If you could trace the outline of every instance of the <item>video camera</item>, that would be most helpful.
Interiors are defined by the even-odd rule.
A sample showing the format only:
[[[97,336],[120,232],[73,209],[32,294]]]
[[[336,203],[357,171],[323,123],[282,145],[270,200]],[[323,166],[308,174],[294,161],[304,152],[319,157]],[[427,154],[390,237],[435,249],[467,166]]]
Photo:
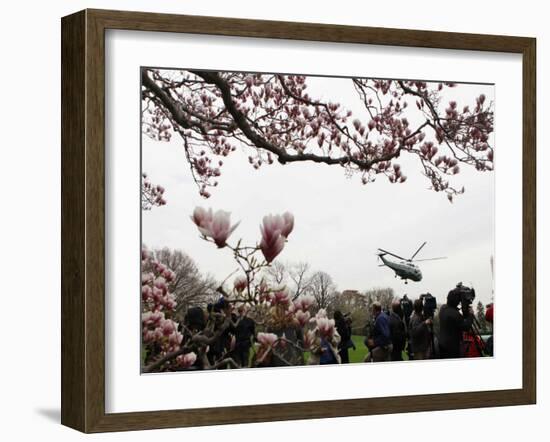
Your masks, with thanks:
[[[429,293],[425,293],[420,295],[420,299],[422,300],[423,304],[423,314],[425,318],[433,318],[435,310],[437,309],[437,302],[436,297],[435,297]]]
[[[462,315],[465,317],[471,315],[472,323],[470,331],[473,336],[473,342],[479,352],[479,354],[483,356],[486,352],[485,344],[480,333],[480,326],[475,316],[470,311],[470,307],[475,298],[475,289],[463,285],[460,281],[453,290],[460,298]]]
[[[401,298],[400,303],[401,307],[406,324],[408,324],[408,322],[413,310],[413,304],[406,294]]]
[[[460,296],[460,303],[464,306],[470,306],[473,302],[475,298],[475,290],[472,288],[463,285],[460,281],[456,286],[455,290]]]

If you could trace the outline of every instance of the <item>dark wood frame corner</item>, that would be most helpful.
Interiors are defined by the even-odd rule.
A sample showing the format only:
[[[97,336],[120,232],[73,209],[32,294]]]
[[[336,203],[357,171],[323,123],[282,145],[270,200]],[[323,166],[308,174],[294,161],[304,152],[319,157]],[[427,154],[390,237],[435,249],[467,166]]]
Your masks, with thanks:
[[[536,41],[532,38],[297,23],[98,10],[85,10],[62,18],[62,338],[62,423],[84,432],[97,432],[330,417],[527,404],[536,402],[536,83]],[[517,53],[523,56],[523,367],[523,387],[513,390],[341,400],[264,405],[110,414],[105,413],[105,312],[104,295],[105,207],[105,174],[104,37],[106,29],[119,29],[287,39]]]

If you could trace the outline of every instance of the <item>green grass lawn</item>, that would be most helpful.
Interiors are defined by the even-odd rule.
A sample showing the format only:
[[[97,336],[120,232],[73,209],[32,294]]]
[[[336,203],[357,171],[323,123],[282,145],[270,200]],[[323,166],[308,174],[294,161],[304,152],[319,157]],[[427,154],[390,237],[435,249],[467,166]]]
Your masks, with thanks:
[[[348,350],[350,363],[363,362],[368,352],[368,350],[364,344],[365,336],[356,335],[352,335],[352,340],[355,345],[356,349],[351,348]]]
[[[357,349],[349,348],[349,359],[351,363],[363,362],[368,352],[368,350],[364,344],[365,336],[356,335],[352,335],[352,339]],[[408,360],[408,354],[403,350],[402,355],[403,360]]]
[[[365,336],[356,335],[352,335],[352,341],[354,342],[356,349],[351,348],[347,351],[349,351],[349,357],[350,363],[359,363],[363,362],[368,352],[367,348],[364,344]],[[403,360],[408,360],[408,356],[406,352],[403,352]],[[309,352],[304,355],[307,364],[308,356],[309,358]]]

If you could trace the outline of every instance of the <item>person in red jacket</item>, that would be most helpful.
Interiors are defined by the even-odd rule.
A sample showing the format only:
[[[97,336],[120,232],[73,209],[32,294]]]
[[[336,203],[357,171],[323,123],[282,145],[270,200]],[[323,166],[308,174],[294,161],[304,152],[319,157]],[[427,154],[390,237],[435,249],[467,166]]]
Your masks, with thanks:
[[[470,358],[477,357],[482,357],[483,355],[481,351],[484,347],[484,343],[479,335],[469,332],[464,332],[463,338],[464,352],[464,357]]]
[[[487,306],[485,316],[486,321],[491,324],[491,330],[493,331],[494,308],[494,303],[492,303]],[[494,355],[493,344],[493,334],[491,334],[491,335],[487,340],[485,347],[485,350],[488,356],[492,356]]]
[[[493,338],[491,335],[485,343],[479,335],[469,332],[465,332],[463,336],[464,348],[464,357],[479,357],[487,355],[489,356],[493,356]],[[494,304],[491,303],[486,307],[485,318],[488,323],[493,324]]]

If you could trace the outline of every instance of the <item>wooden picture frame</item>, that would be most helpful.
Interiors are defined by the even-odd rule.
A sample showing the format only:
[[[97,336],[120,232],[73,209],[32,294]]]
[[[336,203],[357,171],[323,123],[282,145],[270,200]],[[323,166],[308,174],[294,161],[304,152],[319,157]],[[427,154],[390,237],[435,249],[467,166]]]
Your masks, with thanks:
[[[85,10],[62,18],[62,343],[62,424],[84,432],[99,432],[331,417],[528,404],[536,402],[536,69],[536,41],[532,38],[314,24],[98,10]],[[105,410],[105,218],[105,29],[171,32],[282,39],[385,45],[409,47],[503,52],[522,54],[523,71],[523,321],[522,388],[510,390],[487,391],[276,404],[107,414]]]

